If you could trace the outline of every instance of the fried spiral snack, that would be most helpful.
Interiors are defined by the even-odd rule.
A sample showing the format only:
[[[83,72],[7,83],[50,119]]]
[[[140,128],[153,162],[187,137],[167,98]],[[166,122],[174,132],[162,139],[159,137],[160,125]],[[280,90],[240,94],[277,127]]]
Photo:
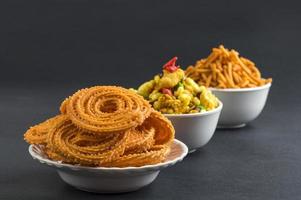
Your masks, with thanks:
[[[245,88],[256,87],[264,85],[273,82],[271,78],[266,79],[262,78],[260,72],[253,62],[246,58],[239,56],[238,52],[234,50],[228,50],[222,44],[217,48],[213,48],[212,53],[206,58],[200,60],[196,62],[195,66],[190,66],[185,70],[186,75],[201,85],[205,85],[206,87],[221,88]]]
[[[30,128],[24,135],[25,140],[29,143],[43,145],[45,152],[50,159],[72,164],[77,164],[85,166],[119,167],[136,166],[140,166],[158,163],[164,161],[170,150],[171,144],[174,138],[174,129],[170,121],[161,114],[153,110],[146,100],[131,91],[120,87],[110,86],[97,86],[90,88],[80,90],[70,97],[63,101],[60,108],[61,114],[57,116]]]
[[[59,115],[54,117],[53,117],[39,124],[29,128],[24,135],[24,138],[28,143],[33,144],[45,144],[46,142],[48,132],[53,125],[58,121],[59,117]]]
[[[147,129],[153,128],[155,132],[154,143],[148,150],[141,153],[140,152],[136,153],[129,153],[131,154],[126,153],[118,159],[112,161],[108,164],[111,166],[125,167],[128,166],[138,166],[145,165],[145,163],[149,164],[153,164],[158,163],[163,161],[168,154],[170,150],[170,146],[174,138],[174,129],[170,121],[165,118],[162,114],[156,111],[153,111],[150,116],[150,117],[146,119],[142,126]],[[106,166],[106,163],[103,164]]]
[[[66,107],[60,110],[66,110],[66,113],[74,124],[80,128],[95,133],[99,133],[123,131],[142,124],[144,120],[148,117],[151,111],[151,105],[141,97],[130,91],[120,87],[110,86],[97,86],[90,88],[81,90],[77,92],[64,103]]]

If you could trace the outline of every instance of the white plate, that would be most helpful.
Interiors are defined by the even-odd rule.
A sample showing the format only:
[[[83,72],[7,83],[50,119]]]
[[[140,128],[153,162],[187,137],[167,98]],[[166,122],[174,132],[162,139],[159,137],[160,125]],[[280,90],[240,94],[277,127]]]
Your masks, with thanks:
[[[161,169],[163,169],[173,165],[183,160],[183,158],[188,154],[188,149],[185,144],[178,140],[174,140],[174,143],[172,144],[171,151],[165,162],[152,165],[147,165],[139,167],[127,167],[123,168],[115,167],[107,168],[109,167],[90,167],[67,164],[51,160],[47,158],[42,149],[41,146],[35,145],[29,145],[29,152],[33,158],[37,160],[41,163],[57,169],[59,175],[65,182],[81,190],[99,193],[117,193],[134,191],[153,182],[158,175]]]

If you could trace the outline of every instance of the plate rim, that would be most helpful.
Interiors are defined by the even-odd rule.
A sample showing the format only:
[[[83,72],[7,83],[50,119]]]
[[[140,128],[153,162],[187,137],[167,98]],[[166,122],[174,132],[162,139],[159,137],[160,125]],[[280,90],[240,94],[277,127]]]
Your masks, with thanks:
[[[155,164],[151,165],[146,165],[138,167],[132,167],[134,166],[128,167],[94,167],[75,165],[64,163],[62,163],[58,161],[51,160],[47,158],[42,157],[42,156],[34,151],[33,148],[37,146],[39,146],[31,144],[28,148],[29,154],[31,155],[34,160],[38,160],[40,163],[44,164],[61,169],[62,168],[66,168],[77,171],[81,170],[97,172],[119,172],[140,171],[156,171],[167,167],[183,160],[188,153],[188,147],[182,142],[180,140],[174,139],[174,141],[173,142],[180,145],[182,149],[182,153],[174,159],[160,163]]]

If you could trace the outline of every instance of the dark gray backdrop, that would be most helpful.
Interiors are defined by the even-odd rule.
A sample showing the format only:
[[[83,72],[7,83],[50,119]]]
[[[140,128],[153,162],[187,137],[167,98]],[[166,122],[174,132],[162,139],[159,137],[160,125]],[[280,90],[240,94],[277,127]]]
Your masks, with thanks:
[[[301,5],[296,1],[274,1],[268,2],[258,1],[185,1],[101,0],[97,1],[77,0],[32,1],[4,0],[0,2],[0,156],[0,199],[53,199],[57,198],[72,199],[217,199],[241,200],[248,199],[301,199],[301,187],[300,159],[301,155],[300,126],[301,97],[299,76],[301,72],[300,66]],[[31,159],[27,152],[28,145],[23,141],[23,133],[29,126],[57,113],[60,101],[80,88],[93,85],[114,84],[130,87],[135,87],[159,72],[163,63],[173,56],[179,56],[179,62],[183,68],[208,55],[211,48],[222,43],[227,47],[236,49],[244,56],[256,62],[265,77],[273,77],[274,81],[270,95],[264,111],[260,117],[243,129],[233,130],[218,130],[211,141],[206,147],[187,157],[185,161],[169,169],[164,170],[153,184],[137,192],[118,195],[97,195],[78,191],[63,183],[54,170],[41,165]]]

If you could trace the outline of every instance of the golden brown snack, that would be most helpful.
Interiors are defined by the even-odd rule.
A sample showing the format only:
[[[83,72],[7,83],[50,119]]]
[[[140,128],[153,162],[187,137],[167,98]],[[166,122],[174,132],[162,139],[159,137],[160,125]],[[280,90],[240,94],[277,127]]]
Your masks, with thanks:
[[[24,135],[24,138],[28,143],[33,144],[42,144],[46,143],[47,135],[51,127],[55,124],[59,117],[59,115],[58,115],[43,122],[39,124],[29,128]]]
[[[47,149],[51,149],[55,153],[65,158],[73,163],[78,163],[91,166],[95,165],[99,165],[100,162],[109,162],[115,157],[119,156],[123,154],[126,146],[126,142],[129,132],[119,133],[113,134],[113,137],[107,139],[105,134],[103,137],[95,136],[94,140],[96,140],[95,144],[91,144],[91,138],[80,137],[84,132],[76,127],[67,116],[63,115],[60,120],[51,130],[48,135],[47,142]]]
[[[159,112],[157,111],[153,111],[150,116],[150,117],[146,119],[143,125],[144,126],[148,129],[152,128],[152,126],[155,130],[155,137],[154,135],[155,141],[155,145],[162,145],[171,144],[174,138],[175,132],[174,128],[169,120]]]
[[[66,113],[74,124],[80,128],[92,133],[106,133],[124,131],[136,126],[141,125],[151,112],[151,105],[141,97],[133,92],[123,88],[114,86],[96,86],[94,87],[80,90],[77,92],[66,101],[64,101],[61,110]]]
[[[156,111],[153,111],[150,116],[150,117],[146,119],[142,126],[149,130],[155,130],[154,142],[152,146],[146,150],[141,152],[127,152],[119,158],[115,159],[108,163],[103,163],[103,166],[113,166],[117,167],[136,166],[140,166],[154,164],[162,162],[166,157],[170,151],[170,147],[172,142],[174,138],[175,131],[170,121],[166,118],[160,113]]]
[[[120,158],[108,163],[103,163],[103,165],[101,166],[108,167],[125,167],[132,166],[137,167],[147,165],[156,164],[164,161],[170,150],[166,145],[161,145],[163,146],[156,145],[158,146],[154,146],[150,149],[144,153],[140,153],[126,154],[121,157]]]
[[[138,166],[163,162],[170,149],[170,144],[174,138],[174,130],[169,121],[157,112],[153,112],[149,118],[139,127],[135,129],[131,129],[124,133],[108,134],[104,134],[101,136],[97,134],[86,133],[80,130],[75,126],[71,122],[66,115],[62,115],[55,125],[48,134],[46,150],[47,155],[52,159],[74,164],[79,164],[87,166],[102,166],[113,167]],[[154,123],[154,127],[150,125]]]
[[[213,48],[212,52],[206,59],[202,59],[196,62],[195,66],[190,66],[185,70],[186,75],[202,85],[205,85],[206,87],[221,88],[245,88],[256,87],[264,85],[273,81],[271,78],[267,79],[262,78],[260,72],[253,62],[245,58],[239,56],[238,52],[234,50],[229,50],[220,45],[219,48]]]
[[[174,138],[174,129],[170,121],[158,112],[154,111],[144,99],[138,95],[128,90],[122,88],[109,86],[100,86],[82,90],[70,97],[63,102],[60,108],[62,114],[55,117],[29,129],[25,134],[26,141],[32,144],[44,145],[44,150],[50,159],[72,164],[77,164],[85,166],[128,167],[126,166],[139,166],[158,163],[164,161],[165,157],[169,153],[171,144]],[[128,111],[130,117],[125,116]],[[131,116],[139,116],[134,118]],[[128,125],[124,125],[126,121]]]
[[[155,136],[155,129],[151,127],[150,129],[145,128],[147,127],[142,126],[131,130],[128,137],[125,152],[125,154],[134,153],[138,153],[146,151],[152,147],[154,145],[155,141],[154,134]]]

